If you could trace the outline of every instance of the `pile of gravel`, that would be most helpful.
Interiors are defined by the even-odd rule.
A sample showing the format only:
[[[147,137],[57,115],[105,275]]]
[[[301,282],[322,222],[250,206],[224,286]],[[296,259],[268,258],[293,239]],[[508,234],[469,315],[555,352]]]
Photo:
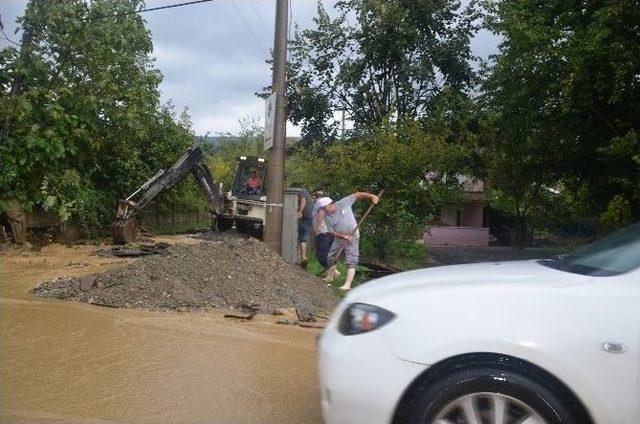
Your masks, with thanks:
[[[205,236],[201,242],[193,245],[174,245],[159,254],[142,257],[118,269],[84,277],[66,277],[38,284],[31,292],[40,297],[80,301],[106,306],[130,308],[145,308],[161,310],[211,307],[232,308],[254,312],[271,313],[278,309],[294,307],[314,313],[327,313],[337,304],[337,298],[323,282],[307,272],[288,264],[278,255],[258,240],[233,234],[218,233]]]

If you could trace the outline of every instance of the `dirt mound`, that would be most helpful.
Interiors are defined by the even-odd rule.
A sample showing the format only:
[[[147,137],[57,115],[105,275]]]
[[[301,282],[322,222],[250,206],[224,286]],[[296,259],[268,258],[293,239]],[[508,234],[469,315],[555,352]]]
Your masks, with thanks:
[[[42,297],[82,301],[106,306],[159,309],[186,309],[208,307],[235,308],[271,314],[275,309],[295,307],[315,313],[328,312],[336,305],[337,299],[321,280],[298,268],[290,265],[260,241],[231,234],[214,233],[204,236],[202,242],[192,245],[173,245],[160,254],[141,257],[121,268],[103,273],[80,278],[61,278],[40,284],[30,292]]]

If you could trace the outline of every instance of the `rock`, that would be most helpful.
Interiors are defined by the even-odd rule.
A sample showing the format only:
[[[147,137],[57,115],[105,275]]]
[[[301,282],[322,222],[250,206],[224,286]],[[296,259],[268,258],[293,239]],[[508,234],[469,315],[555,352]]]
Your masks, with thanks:
[[[83,291],[87,291],[91,290],[94,286],[95,281],[95,277],[93,276],[86,276],[80,278],[80,289]]]
[[[272,315],[278,316],[287,315],[296,315],[296,309],[294,308],[276,308],[272,313]]]
[[[316,320],[312,313],[304,309],[298,308],[295,309],[299,322],[316,322]]]

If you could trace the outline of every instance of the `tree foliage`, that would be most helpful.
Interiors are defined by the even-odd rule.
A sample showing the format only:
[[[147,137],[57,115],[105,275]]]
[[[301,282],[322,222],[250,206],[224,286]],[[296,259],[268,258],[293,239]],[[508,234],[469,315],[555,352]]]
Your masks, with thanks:
[[[0,199],[18,199],[26,207],[38,205],[57,211],[64,220],[75,212],[92,226],[102,226],[113,213],[116,201],[158,170],[171,164],[193,140],[186,114],[179,118],[171,105],[160,105],[158,86],[162,77],[153,62],[151,38],[142,18],[133,12],[144,4],[139,0],[95,0],[89,3],[80,0],[54,1],[31,0],[18,24],[32,36],[19,52],[13,48],[3,49],[0,55],[0,116],[6,117],[0,142]],[[20,90],[11,90],[17,80]]]
[[[581,196],[593,215],[603,212],[611,200],[619,196],[633,203],[636,217],[640,216],[640,38],[640,7],[635,0],[618,0],[601,2],[513,0],[509,1],[490,0],[484,3],[489,12],[488,27],[503,37],[498,53],[484,75],[482,104],[484,116],[484,155],[491,185],[499,189],[505,204],[512,204],[511,210],[523,219],[532,217],[537,209],[526,206],[543,203],[549,187],[575,193],[587,191],[589,196]]]
[[[426,133],[416,121],[408,120],[393,124],[385,122],[375,127],[370,131],[347,141],[338,141],[327,147],[322,156],[315,154],[312,149],[301,149],[291,156],[286,163],[288,180],[299,182],[310,188],[321,189],[336,198],[358,191],[377,193],[385,189],[384,199],[366,222],[363,238],[367,252],[383,258],[392,251],[395,243],[412,243],[421,237],[429,219],[436,215],[442,202],[459,200],[459,188],[452,178],[430,182],[424,177],[427,172],[435,172],[441,175],[453,175],[463,167],[467,152],[465,147],[448,143],[441,137]]]
[[[367,131],[389,118],[406,119],[420,118],[428,114],[444,89],[462,93],[470,87],[473,78],[469,41],[475,29],[476,12],[473,6],[462,8],[457,0],[425,0],[415,1],[393,0],[343,0],[335,5],[337,16],[331,17],[319,1],[313,29],[297,30],[290,44],[288,107],[289,117],[294,123],[302,126],[303,139],[310,141],[325,141],[335,137],[338,123],[333,120],[334,111],[345,110],[348,119],[353,120],[356,131]]]
[[[264,130],[256,121],[248,119],[240,120],[241,130],[237,136],[230,134],[224,134],[218,138],[216,144],[208,148],[209,152],[209,158],[208,163],[213,174],[217,182],[222,182],[224,187],[229,190],[232,185],[237,158],[242,155],[251,156],[264,156],[263,138]]]

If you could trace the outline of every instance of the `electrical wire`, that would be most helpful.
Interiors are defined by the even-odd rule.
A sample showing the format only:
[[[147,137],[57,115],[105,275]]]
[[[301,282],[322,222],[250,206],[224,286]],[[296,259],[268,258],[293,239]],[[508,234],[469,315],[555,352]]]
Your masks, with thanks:
[[[271,31],[268,29],[262,16],[256,7],[253,1],[254,0],[249,0],[249,2],[256,15],[257,16],[261,26],[264,30],[267,39],[271,38],[270,33],[271,35]]]
[[[11,43],[19,47],[21,45],[10,38],[8,36],[3,29],[0,29],[0,30],[2,34],[4,39],[10,43]]]
[[[248,24],[241,12],[235,4],[234,0],[230,0],[233,7],[236,12],[240,18],[243,24],[254,41],[260,52],[260,54],[265,53],[270,56],[269,52],[259,40]]]
[[[291,40],[291,29],[293,21],[293,17],[292,0],[288,0],[288,4],[289,16],[287,32],[288,32],[287,37],[287,45]],[[291,49],[287,47],[287,62],[289,62],[291,58]]]
[[[117,13],[109,15],[102,15],[90,18],[87,20],[94,20],[107,18],[114,17],[124,16],[148,12],[174,8],[191,5],[205,3],[214,1],[216,0],[196,0],[192,1],[161,6],[149,8],[141,9],[130,12]]]

